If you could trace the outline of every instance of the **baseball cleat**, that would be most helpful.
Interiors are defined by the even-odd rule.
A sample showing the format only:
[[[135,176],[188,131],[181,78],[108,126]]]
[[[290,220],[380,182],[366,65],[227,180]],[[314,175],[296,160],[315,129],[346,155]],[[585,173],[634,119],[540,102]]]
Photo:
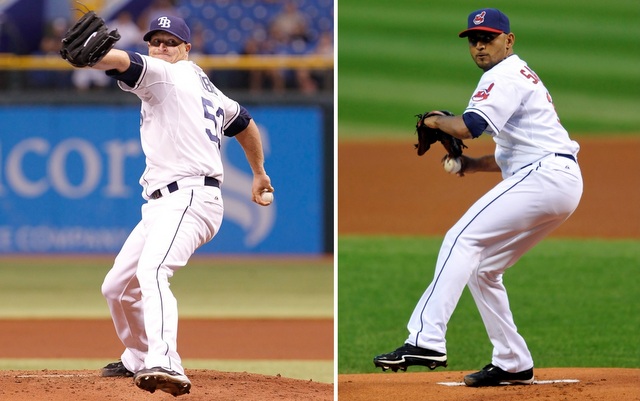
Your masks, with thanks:
[[[432,370],[440,366],[447,367],[447,359],[446,354],[414,346],[407,343],[390,353],[375,356],[373,360],[375,367],[380,367],[384,371],[390,369],[394,372],[400,371],[406,371],[409,366],[419,365],[427,367]]]
[[[521,372],[513,373],[507,372],[494,365],[489,364],[482,369],[482,370],[464,377],[464,383],[468,386],[473,387],[496,386],[504,384],[532,384],[534,380],[533,368]]]
[[[134,381],[136,386],[153,394],[157,390],[163,391],[175,396],[186,394],[190,393],[191,383],[186,376],[177,372],[159,367],[153,367],[155,368],[141,370],[134,375]]]
[[[101,377],[130,377],[134,376],[134,373],[128,370],[120,360],[116,362],[110,363],[103,367],[101,371]]]

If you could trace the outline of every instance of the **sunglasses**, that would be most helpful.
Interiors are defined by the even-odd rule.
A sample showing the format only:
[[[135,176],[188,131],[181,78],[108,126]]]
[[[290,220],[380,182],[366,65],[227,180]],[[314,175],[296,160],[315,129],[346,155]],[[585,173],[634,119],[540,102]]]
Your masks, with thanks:
[[[473,33],[468,35],[468,40],[471,45],[475,46],[479,42],[483,42],[481,43],[487,44],[491,43],[495,38],[499,36],[499,34],[495,33]]]
[[[175,47],[185,43],[185,42],[172,38],[166,39],[154,38],[149,41],[149,45],[153,47],[158,47],[162,44],[163,44],[167,47]]]

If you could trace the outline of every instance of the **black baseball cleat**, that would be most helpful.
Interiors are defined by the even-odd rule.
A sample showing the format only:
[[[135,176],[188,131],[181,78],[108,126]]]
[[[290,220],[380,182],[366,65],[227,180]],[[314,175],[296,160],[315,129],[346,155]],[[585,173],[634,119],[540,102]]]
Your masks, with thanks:
[[[128,370],[120,360],[116,362],[110,363],[103,367],[101,371],[101,377],[133,377],[134,373]]]
[[[186,376],[177,372],[159,367],[155,367],[150,369],[144,369],[138,372],[134,376],[134,381],[136,386],[153,394],[157,390],[163,391],[175,396],[186,394],[190,393],[191,383]]]
[[[533,383],[534,379],[533,369],[530,369],[515,373],[506,372],[498,367],[491,364],[489,364],[480,371],[466,376],[464,378],[464,383],[468,386],[473,387],[496,386],[504,384],[521,384],[525,385]]]
[[[399,370],[406,371],[407,367],[415,365],[425,366],[432,370],[440,366],[447,367],[447,359],[446,354],[418,347],[406,343],[392,352],[376,356],[373,360],[375,367],[380,367],[384,371],[390,369],[395,372]]]

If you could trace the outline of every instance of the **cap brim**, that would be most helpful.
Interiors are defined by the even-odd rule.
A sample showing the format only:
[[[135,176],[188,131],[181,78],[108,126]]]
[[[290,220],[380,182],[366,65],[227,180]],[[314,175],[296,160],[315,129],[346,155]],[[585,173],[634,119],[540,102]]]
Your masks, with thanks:
[[[169,30],[159,29],[155,29],[148,32],[143,36],[143,41],[147,42],[151,39],[152,35],[156,32],[165,32],[170,34],[176,37],[186,43],[189,43],[189,41],[177,35],[173,32],[167,31]]]
[[[156,32],[160,30],[153,30],[146,33],[143,38],[144,41],[147,42],[151,39],[151,36]]]
[[[461,32],[459,35],[460,38],[466,37],[468,36],[470,32],[477,31],[483,31],[497,33],[504,33],[504,31],[492,28],[484,27],[474,27],[476,28],[471,28]]]

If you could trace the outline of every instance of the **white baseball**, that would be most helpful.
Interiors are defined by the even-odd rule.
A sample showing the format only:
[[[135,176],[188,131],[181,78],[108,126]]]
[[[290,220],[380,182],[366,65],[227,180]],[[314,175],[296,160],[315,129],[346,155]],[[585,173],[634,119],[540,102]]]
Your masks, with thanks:
[[[459,158],[447,158],[444,162],[444,170],[451,174],[455,174],[459,172],[460,171],[462,167],[461,162]]]
[[[268,203],[272,203],[274,199],[274,196],[272,192],[264,192],[261,194],[261,198],[263,202]]]

